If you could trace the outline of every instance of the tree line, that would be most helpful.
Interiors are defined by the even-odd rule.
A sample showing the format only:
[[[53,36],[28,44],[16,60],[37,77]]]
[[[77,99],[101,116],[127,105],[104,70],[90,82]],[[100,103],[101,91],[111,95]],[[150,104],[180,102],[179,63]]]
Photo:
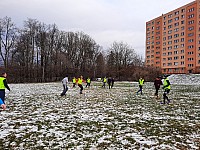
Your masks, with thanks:
[[[82,75],[86,78],[87,77],[93,78],[109,76],[116,78],[118,80],[137,80],[141,75],[148,80],[154,79],[155,75],[160,74],[160,70],[153,68],[146,67],[142,59],[142,57],[136,54],[135,50],[125,43],[121,42],[113,42],[109,48],[105,50],[88,35],[83,32],[68,32],[59,30],[55,23],[49,25],[42,23],[35,19],[27,19],[24,23],[22,28],[18,28],[12,21],[10,17],[5,17],[0,19],[0,56],[1,70],[8,72],[8,77],[10,82],[18,83],[29,82],[48,82],[61,80],[64,76],[75,77]]]

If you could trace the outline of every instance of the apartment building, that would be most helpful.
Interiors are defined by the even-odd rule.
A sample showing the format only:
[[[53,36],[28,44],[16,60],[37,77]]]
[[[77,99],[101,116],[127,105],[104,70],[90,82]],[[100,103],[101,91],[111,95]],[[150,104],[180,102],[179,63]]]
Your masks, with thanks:
[[[146,66],[152,66],[161,69],[164,74],[192,73],[200,73],[200,0],[197,0],[192,2],[177,9],[162,15],[154,19],[147,22],[146,23]]]

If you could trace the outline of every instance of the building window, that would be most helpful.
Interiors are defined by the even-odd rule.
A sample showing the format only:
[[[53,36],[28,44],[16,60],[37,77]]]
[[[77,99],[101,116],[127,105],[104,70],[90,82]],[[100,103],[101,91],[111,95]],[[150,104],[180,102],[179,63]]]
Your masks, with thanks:
[[[189,37],[193,36],[195,34],[193,33],[189,33],[188,36]]]
[[[168,40],[173,38],[172,37],[172,36],[168,36]]]
[[[172,66],[172,63],[169,63],[166,65],[171,66]]]
[[[156,52],[156,54],[160,54],[160,52]]]
[[[188,64],[188,67],[193,67],[195,65],[191,64]]]
[[[159,30],[160,28],[161,27],[157,27],[156,30]]]
[[[174,45],[174,49],[177,49],[179,46],[178,45]]]
[[[179,30],[179,28],[175,28],[174,31],[174,32],[178,32]]]
[[[188,20],[189,19],[194,17],[194,14],[192,14],[188,16]]]
[[[168,29],[172,28],[172,25],[170,25],[169,24]]]
[[[170,14],[169,13],[168,18],[171,18],[172,16],[172,14]]]
[[[174,66],[178,66],[178,62],[174,62]]]
[[[192,52],[188,52],[188,56],[189,55],[195,54]]]
[[[174,27],[179,26],[179,22],[178,22],[173,25],[176,26]]]
[[[194,24],[194,20],[192,20],[188,22],[189,26],[191,24]]]
[[[179,41],[179,39],[175,40],[174,39],[174,43],[178,43]]]
[[[188,42],[191,43],[195,40],[193,39],[189,39]]]
[[[175,12],[175,15],[178,15],[179,13],[179,11]]]
[[[178,54],[178,51],[174,51],[174,54]]]
[[[172,41],[170,41],[169,40],[168,45],[171,45],[172,43]]]
[[[191,45],[187,47],[189,48],[187,49],[191,49],[194,48],[194,47],[195,46]]]
[[[172,46],[170,46],[169,45],[168,50],[171,50],[172,48]]]
[[[179,17],[174,18],[175,21],[178,21],[179,19]]]
[[[188,61],[193,61],[193,58],[188,58]]]
[[[190,9],[187,11],[190,12],[194,11],[194,7]]]
[[[160,43],[161,42],[156,42],[156,45],[159,45]]]
[[[172,55],[172,52],[168,52],[168,55]]]
[[[184,42],[184,38],[181,38],[181,42]]]
[[[170,19],[169,21],[168,19],[168,24],[172,22],[172,19]]]
[[[156,37],[156,40],[159,40],[160,38],[160,36]]]
[[[173,60],[178,60],[178,56],[177,56],[173,58],[175,59]]]
[[[179,34],[174,34],[174,38],[180,37],[179,36]]]
[[[190,27],[188,27],[188,29],[189,31],[194,30],[194,26]]]
[[[168,57],[168,60],[172,60],[172,57]]]
[[[156,35],[160,34],[160,30],[159,32],[156,32]]]
[[[171,34],[172,32],[172,30],[170,30],[169,29],[168,34]]]

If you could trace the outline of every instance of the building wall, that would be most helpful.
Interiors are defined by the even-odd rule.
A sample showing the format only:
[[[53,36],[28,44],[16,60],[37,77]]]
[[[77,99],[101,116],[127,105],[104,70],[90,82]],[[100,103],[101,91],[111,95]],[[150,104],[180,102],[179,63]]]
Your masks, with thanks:
[[[153,66],[161,69],[163,73],[171,74],[178,73],[196,73],[200,72],[200,11],[200,0],[195,1],[190,3],[177,9],[162,15],[161,16],[147,22],[146,23],[146,66]]]
[[[196,33],[196,37],[197,41],[196,39],[196,46],[197,44],[196,49],[197,47],[196,54],[196,65],[195,72],[200,73],[200,0],[195,1],[197,2],[197,20]]]

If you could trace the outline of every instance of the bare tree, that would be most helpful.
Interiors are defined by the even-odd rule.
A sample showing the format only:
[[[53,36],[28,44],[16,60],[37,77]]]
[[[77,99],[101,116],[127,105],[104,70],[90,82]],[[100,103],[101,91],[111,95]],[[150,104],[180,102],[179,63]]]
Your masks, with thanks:
[[[96,73],[97,78],[98,77],[102,77],[106,75],[106,68],[105,61],[105,57],[101,51],[97,57],[96,62],[96,71],[95,69]]]
[[[11,55],[11,51],[12,51],[14,47],[14,43],[16,38],[16,31],[17,31],[16,27],[9,17],[4,17],[6,18],[0,19],[0,54],[4,64],[5,69],[7,69],[9,63],[9,59]]]
[[[17,29],[10,18],[6,17],[0,20],[0,53],[4,67],[10,69],[17,80],[12,80],[16,82],[36,82],[57,81],[67,74],[71,76],[77,76],[82,75],[86,77],[93,77],[112,76],[120,80],[135,79],[142,74],[149,80],[156,74],[160,74],[159,70],[145,68],[142,58],[134,52],[136,51],[128,45],[122,42],[114,42],[108,50],[107,54],[103,54],[103,48],[96,43],[91,37],[83,32],[72,32],[60,31],[55,24],[51,25],[47,25],[34,19],[27,19],[24,23],[24,27],[21,29]]]
[[[122,43],[124,42],[114,42],[110,48],[109,49],[109,53],[107,58],[108,74],[111,74],[113,77],[115,73],[115,76],[120,80],[122,76],[124,76],[127,72],[127,70],[128,66],[132,65],[133,62],[135,58],[136,54],[134,50],[127,44]]]

